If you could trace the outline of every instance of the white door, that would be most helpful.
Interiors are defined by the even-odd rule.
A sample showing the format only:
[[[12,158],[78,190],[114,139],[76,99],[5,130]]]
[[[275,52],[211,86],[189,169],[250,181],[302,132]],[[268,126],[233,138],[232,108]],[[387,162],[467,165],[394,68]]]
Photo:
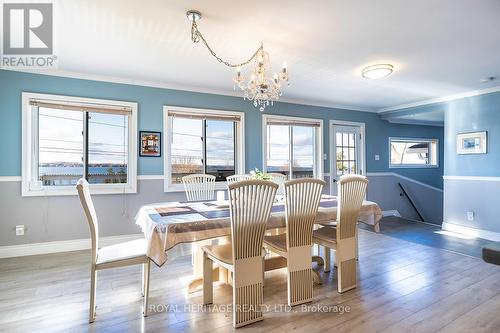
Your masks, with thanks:
[[[337,195],[337,185],[336,183],[340,177],[345,174],[365,174],[363,156],[364,146],[363,129],[362,125],[351,125],[337,124],[333,123],[331,127],[331,160],[331,172],[330,191],[332,195]]]

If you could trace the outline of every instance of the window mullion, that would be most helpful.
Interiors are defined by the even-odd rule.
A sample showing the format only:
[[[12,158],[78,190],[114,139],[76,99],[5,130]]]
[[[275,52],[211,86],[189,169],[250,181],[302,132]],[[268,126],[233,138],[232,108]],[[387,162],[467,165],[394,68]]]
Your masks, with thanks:
[[[292,172],[293,166],[293,126],[289,126],[289,179],[293,179],[293,170]]]
[[[31,145],[32,149],[31,156],[31,172],[30,183],[29,188],[38,188],[40,183],[39,170],[39,111],[39,107],[35,105],[32,109],[31,119],[32,123],[32,140]]]
[[[206,125],[206,120],[205,118],[202,122],[202,139],[203,143],[202,152],[202,157],[203,171],[206,175],[207,172],[206,153],[206,129],[207,123]]]
[[[82,133],[83,137],[83,155],[82,159],[83,163],[83,168],[84,172],[83,177],[88,181],[89,181],[88,162],[88,158],[89,136],[89,115],[87,111],[86,111],[84,112],[83,113],[83,120],[84,118],[83,125],[83,129]]]
[[[240,173],[239,170],[240,170],[239,163],[238,159],[237,158],[238,145],[237,138],[237,123],[235,122],[233,122],[233,144],[234,148],[233,155],[234,164],[233,162],[234,168],[234,173],[236,174]]]

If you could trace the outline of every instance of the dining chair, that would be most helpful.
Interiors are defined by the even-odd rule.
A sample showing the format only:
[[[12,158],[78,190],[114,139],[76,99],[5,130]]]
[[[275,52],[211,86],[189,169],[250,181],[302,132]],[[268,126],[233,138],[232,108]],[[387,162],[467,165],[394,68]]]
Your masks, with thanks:
[[[188,201],[196,201],[213,200],[215,191],[215,181],[216,177],[212,175],[204,174],[193,174],[182,177],[182,181],[184,185],[186,196]]]
[[[357,243],[356,245],[357,223],[359,215],[366,193],[368,181],[364,176],[352,174],[342,176],[338,182],[338,192],[337,223],[336,227],[323,227],[313,231],[313,242],[324,247],[329,251],[331,249],[335,251],[336,257],[338,281],[338,292],[344,292],[356,288],[357,284],[356,259]]]
[[[105,269],[115,268],[141,264],[143,269],[142,278],[143,283],[142,292],[144,298],[143,303],[143,315],[145,318],[148,314],[148,305],[150,272],[150,260],[146,254],[146,241],[144,238],[99,248],[99,240],[98,221],[95,209],[90,194],[88,182],[83,178],[78,180],[76,187],[79,195],[80,201],[87,219],[90,230],[91,238],[91,264],[90,275],[91,279],[90,292],[90,300],[89,323],[94,322],[96,314],[96,308],[95,304],[96,296],[97,271]]]
[[[288,305],[292,306],[310,302],[313,298],[313,293],[312,248],[312,234],[323,189],[326,184],[323,180],[308,178],[290,180],[284,183],[285,203],[286,233],[264,237],[264,248],[287,259],[287,275]]]
[[[252,179],[252,176],[248,174],[235,174],[237,175],[232,175],[227,177],[226,180],[228,185],[237,182],[241,181],[246,180]]]
[[[247,180],[252,179],[252,175],[242,174],[240,175],[236,175],[228,176],[226,179],[228,185],[231,184],[238,182],[240,182],[243,180]]]
[[[232,308],[233,322],[233,327],[237,328],[263,319],[262,309],[263,297],[263,283],[264,261],[263,240],[267,224],[278,187],[277,183],[261,180],[247,180],[228,185],[230,209],[231,231],[231,242],[223,245],[208,245],[201,247],[204,253],[203,264],[203,304],[211,304],[213,300],[213,279],[212,274],[214,262],[233,273],[233,304]]]
[[[278,195],[283,195],[284,193],[283,185],[287,180],[287,176],[280,173],[268,173],[268,174],[271,178],[271,180],[279,185],[279,188],[277,192]]]
[[[216,177],[212,175],[204,174],[193,174],[182,177],[182,181],[184,185],[187,201],[209,201],[214,200],[215,188],[215,181]],[[202,258],[201,253],[201,246],[206,244],[210,244],[213,240],[205,240],[198,242],[192,243],[191,248],[192,255],[191,260],[192,265],[196,267],[202,265],[195,265],[195,261],[201,263]]]

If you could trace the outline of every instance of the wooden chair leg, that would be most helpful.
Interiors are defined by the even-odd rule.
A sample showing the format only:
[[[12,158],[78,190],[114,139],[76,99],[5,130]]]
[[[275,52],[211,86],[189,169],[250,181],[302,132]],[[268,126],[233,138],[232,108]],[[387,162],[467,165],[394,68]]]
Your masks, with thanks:
[[[314,284],[320,285],[324,284],[323,283],[322,279],[318,271],[313,269],[312,268],[313,280]]]
[[[356,243],[355,236],[351,238],[342,240],[338,243],[337,252],[336,250],[338,277],[338,292],[340,293],[356,288],[357,284],[357,271],[356,248]]]
[[[93,323],[95,321],[96,309],[95,303],[96,295],[96,288],[97,272],[94,267],[92,267],[90,276],[91,280],[90,289],[90,298],[89,319],[89,323]]]
[[[144,298],[145,294],[145,285],[146,269],[145,264],[141,265],[142,267],[142,275],[141,294]]]
[[[211,260],[204,251],[203,256],[203,292],[202,301],[204,305],[213,303],[213,264],[212,260]]]
[[[150,275],[150,260],[148,260],[148,262],[144,264],[143,265],[143,291],[144,295],[143,306],[143,316],[146,317],[148,316],[148,303],[149,295]]]
[[[259,321],[263,320],[262,306],[263,302],[263,295],[262,272],[263,267],[262,262],[262,256],[236,260],[234,265],[233,302],[233,327],[237,328]]]
[[[293,306],[313,301],[313,271],[311,265],[311,246],[302,246],[300,247],[291,247],[288,251],[289,254],[287,260],[287,275],[288,297],[288,305]]]
[[[330,272],[331,258],[331,252],[329,247],[323,246],[324,256],[324,272]]]
[[[265,283],[265,254],[262,258],[262,287],[264,287]]]
[[[356,224],[355,237],[355,256],[356,260],[359,260],[359,246],[358,233],[358,229]]]

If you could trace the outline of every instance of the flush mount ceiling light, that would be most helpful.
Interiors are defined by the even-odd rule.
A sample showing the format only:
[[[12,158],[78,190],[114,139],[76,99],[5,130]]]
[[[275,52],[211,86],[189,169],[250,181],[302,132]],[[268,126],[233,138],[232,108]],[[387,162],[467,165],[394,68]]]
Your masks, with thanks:
[[[487,77],[480,79],[480,83],[486,83],[496,80],[496,77],[492,76],[488,76],[490,77]]]
[[[386,77],[392,73],[394,68],[393,65],[389,64],[375,64],[377,65],[373,65],[365,67],[362,71],[362,75],[364,78],[371,79],[378,79]]]
[[[267,106],[271,105],[281,97],[283,88],[290,85],[288,70],[285,62],[280,72],[271,76],[269,75],[270,65],[269,54],[264,49],[263,44],[245,61],[238,63],[232,63],[225,60],[218,56],[208,43],[198,28],[197,21],[201,19],[202,15],[199,11],[193,10],[189,10],[186,14],[188,18],[192,23],[191,32],[191,39],[193,43],[202,42],[213,57],[226,66],[232,68],[236,68],[236,74],[233,80],[235,90],[237,86],[243,93],[243,98],[252,101],[255,107],[259,107],[260,111],[264,111]],[[251,65],[253,61],[253,68],[248,79],[244,78],[242,74],[242,66]]]

